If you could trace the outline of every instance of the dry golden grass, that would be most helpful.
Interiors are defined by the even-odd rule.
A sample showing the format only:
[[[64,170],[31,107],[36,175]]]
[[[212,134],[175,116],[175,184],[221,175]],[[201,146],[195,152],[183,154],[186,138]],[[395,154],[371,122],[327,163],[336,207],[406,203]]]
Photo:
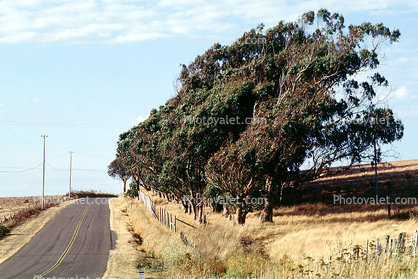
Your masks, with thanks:
[[[328,201],[279,207],[274,210],[274,223],[260,224],[259,219],[260,212],[248,213],[245,226],[234,226],[232,221],[205,207],[208,224],[195,229],[177,221],[177,231],[183,231],[189,242],[197,248],[185,247],[178,234],[174,234],[154,220],[144,206],[137,200],[131,200],[127,210],[131,218],[133,229],[143,240],[142,249],[160,259],[165,272],[152,275],[158,278],[170,277],[175,278],[213,276],[226,276],[240,278],[252,277],[277,278],[298,278],[305,274],[315,275],[324,278],[332,278],[337,274],[344,278],[386,278],[411,277],[416,276],[417,259],[406,256],[400,259],[383,259],[378,261],[345,263],[335,262],[318,269],[318,261],[333,255],[334,260],[343,248],[352,249],[352,245],[365,246],[367,240],[374,240],[378,237],[382,242],[386,234],[396,237],[400,232],[406,232],[410,238],[418,227],[418,205],[402,206],[392,206],[392,214],[396,218],[388,218],[386,205],[332,205]],[[418,160],[390,163],[393,169],[388,169],[389,163],[379,167],[381,183],[391,182],[395,190],[405,196],[410,195],[408,189],[415,185],[417,178]],[[324,188],[331,193],[334,188],[348,182],[359,188],[368,183],[373,173],[369,166],[362,166],[332,178],[326,178],[305,187],[317,187],[322,192]],[[161,207],[173,214],[179,219],[191,225],[196,225],[191,214],[184,213],[181,204],[170,202],[153,194],[149,191],[143,191],[156,202],[157,210]],[[141,258],[145,262],[150,259]]]
[[[333,200],[333,195],[340,195],[348,197],[354,195],[362,197],[372,197],[376,195],[374,169],[370,164],[355,166],[351,169],[338,175],[334,176],[325,177],[304,185],[301,189],[293,193],[294,196],[291,198],[285,197],[289,205],[297,204],[303,202],[319,203],[317,202],[332,204]],[[418,160],[406,160],[402,161],[397,161],[378,164],[379,197],[391,196],[393,200],[397,197],[403,198],[410,197],[418,197]]]
[[[327,257],[333,254],[339,246],[353,244],[363,245],[367,241],[386,234],[394,235],[400,232],[405,232],[409,235],[413,234],[418,228],[418,219],[414,218],[403,220],[387,218],[387,210],[384,206],[372,205],[355,205],[331,206],[318,203],[276,208],[274,212],[274,223],[260,224],[259,219],[260,212],[248,213],[245,226],[233,226],[233,221],[229,220],[218,213],[212,212],[211,208],[205,208],[208,224],[196,230],[177,221],[177,228],[190,237],[198,247],[203,246],[206,253],[222,257],[233,249],[235,242],[244,239],[258,245],[272,258],[278,259],[285,254],[296,255],[309,254],[316,257]],[[173,214],[179,219],[192,225],[196,225],[191,214],[184,213],[180,204],[172,203],[163,198],[156,197],[149,191],[143,191],[155,201],[157,207],[161,207]],[[414,216],[418,216],[418,205],[404,210],[400,212],[417,212]],[[396,231],[393,225],[397,225]]]
[[[379,179],[388,179],[392,177],[401,177],[405,174],[408,173],[416,178],[418,174],[418,160],[414,160],[406,160],[387,162],[382,163],[378,164],[378,173],[381,178]],[[374,168],[369,164],[364,164],[362,165],[358,165],[347,171],[336,176],[324,178],[321,180],[334,180],[337,178],[355,178],[359,176],[363,177],[370,176],[374,176]]]
[[[139,257],[139,253],[136,249],[132,242],[132,235],[129,230],[129,226],[130,222],[128,214],[126,212],[126,201],[128,201],[121,196],[120,197],[111,199],[109,202],[110,212],[110,229],[117,235],[114,249],[110,251],[106,272],[103,277],[106,278],[122,278],[126,279],[138,277],[138,272],[135,263]]]
[[[418,220],[414,218],[406,220],[389,219],[385,217],[387,213],[385,209],[368,207],[370,211],[362,212],[332,213],[323,213],[323,215],[315,215],[311,216],[302,214],[296,215],[292,214],[303,206],[296,206],[291,208],[287,208],[288,213],[282,209],[279,216],[275,216],[275,223],[266,226],[269,236],[266,245],[269,254],[273,259],[278,259],[285,254],[295,256],[310,255],[316,258],[336,255],[339,249],[343,247],[350,247],[353,245],[365,245],[367,240],[375,240],[378,236],[382,241],[387,233],[394,238],[400,232],[406,232],[410,237],[418,228]],[[264,233],[258,236],[260,239]],[[413,209],[418,210],[418,206]]]
[[[260,224],[257,212],[249,214],[245,226],[233,226],[233,222],[216,213],[206,210],[208,224],[195,229],[177,222],[178,229],[183,231],[190,243],[195,244],[201,258],[196,257],[196,251],[182,245],[178,235],[159,225],[136,199],[131,206],[141,213],[134,224],[134,228],[144,239],[144,250],[153,251],[162,259],[177,257],[178,261],[170,266],[166,266],[166,270],[174,269],[176,276],[169,272],[164,276],[173,278],[196,277],[211,274],[226,275],[241,278],[248,276],[257,276],[267,278],[286,278],[299,275],[308,270],[314,270],[312,262],[306,260],[307,255],[318,261],[332,255],[334,259],[343,248],[351,248],[353,244],[365,246],[367,240],[374,240],[379,236],[381,241],[387,233],[395,238],[399,232],[406,232],[410,237],[418,227],[418,220],[414,218],[403,220],[386,218],[386,209],[378,206],[369,206],[365,208],[357,208],[353,206],[332,207],[321,204],[308,204],[275,209],[275,222],[271,224]],[[376,275],[385,278],[390,274],[401,274],[404,270],[415,273],[407,268],[416,266],[415,258],[406,258],[399,261],[394,260],[364,263],[339,264],[335,266],[332,272],[325,268],[317,272],[324,278],[332,278],[333,274],[343,274],[360,278],[369,278]],[[157,207],[162,207],[182,220],[194,225],[192,216],[184,213],[180,205],[168,202],[146,191],[144,191],[156,201]],[[174,256],[170,254],[173,250],[177,251]],[[410,209],[418,212],[418,207]]]
[[[151,216],[147,209],[137,200],[121,196],[110,204],[111,212],[111,229],[117,233],[117,238],[115,250],[111,250],[105,278],[137,278],[139,268],[143,268],[147,271],[145,278],[165,278],[165,273],[161,268],[161,264],[158,257],[166,257],[164,244],[171,243],[172,233],[159,225]]]
[[[32,196],[30,197],[0,197],[0,223],[5,217],[7,218],[11,215],[13,215],[22,210],[33,207],[37,207],[41,205],[41,198]],[[63,200],[63,196],[45,196],[45,203],[49,203],[53,201],[58,202],[56,201]]]

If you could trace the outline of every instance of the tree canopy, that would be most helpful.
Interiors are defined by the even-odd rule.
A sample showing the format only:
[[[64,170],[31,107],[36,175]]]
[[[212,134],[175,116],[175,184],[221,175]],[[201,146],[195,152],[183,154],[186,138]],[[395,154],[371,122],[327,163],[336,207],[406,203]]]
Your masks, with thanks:
[[[168,100],[165,105],[151,111],[149,118],[120,136],[118,143],[117,158],[122,158],[134,179],[148,187],[171,195],[192,206],[196,219],[200,222],[201,210],[193,200],[204,197],[210,187],[220,189],[223,195],[230,195],[237,198],[237,223],[245,223],[245,213],[258,205],[244,203],[250,197],[266,197],[262,221],[272,221],[272,209],[283,188],[292,183],[313,180],[329,172],[330,167],[336,162],[344,160],[349,162],[343,170],[368,159],[375,143],[388,144],[402,138],[404,128],[401,121],[395,117],[393,111],[375,101],[377,87],[388,87],[388,81],[376,71],[380,61],[379,49],[382,44],[396,42],[400,35],[399,30],[391,30],[382,24],[363,23],[346,27],[343,15],[322,9],[316,12],[305,13],[297,22],[281,22],[266,31],[263,24],[245,33],[232,44],[224,46],[217,43],[187,66],[183,64],[179,79],[181,86],[175,97]],[[368,71],[372,74],[366,79],[359,78],[359,74]],[[310,168],[300,170],[308,160]]]

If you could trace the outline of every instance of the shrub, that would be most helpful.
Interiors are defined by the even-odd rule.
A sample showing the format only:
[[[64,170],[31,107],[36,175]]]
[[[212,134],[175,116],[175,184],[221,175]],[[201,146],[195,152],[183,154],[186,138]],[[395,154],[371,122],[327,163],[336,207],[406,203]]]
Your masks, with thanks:
[[[129,185],[129,189],[125,192],[125,196],[127,196],[133,198],[138,197],[138,193],[139,189],[136,184],[135,182],[131,182]]]
[[[0,225],[0,239],[6,236],[10,233],[10,231],[6,226],[2,225]]]

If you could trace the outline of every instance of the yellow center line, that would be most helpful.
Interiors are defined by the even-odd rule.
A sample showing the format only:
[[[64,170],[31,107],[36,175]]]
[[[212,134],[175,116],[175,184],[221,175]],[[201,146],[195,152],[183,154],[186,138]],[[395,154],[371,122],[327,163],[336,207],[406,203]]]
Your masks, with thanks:
[[[34,277],[34,279],[39,279],[44,276],[51,272],[59,266],[65,257],[68,253],[74,242],[77,236],[82,223],[88,210],[91,205],[89,205],[84,211],[84,212],[81,218],[71,239],[68,245],[63,253],[54,265],[40,275]]]

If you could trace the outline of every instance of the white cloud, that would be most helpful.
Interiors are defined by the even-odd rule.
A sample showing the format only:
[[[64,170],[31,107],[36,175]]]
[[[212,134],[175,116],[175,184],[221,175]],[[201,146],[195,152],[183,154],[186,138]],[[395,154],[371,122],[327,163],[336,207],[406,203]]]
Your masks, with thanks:
[[[211,1],[193,0],[162,0],[158,2],[149,0],[135,1],[126,1],[106,0],[102,1],[84,0],[48,0],[44,1],[34,0],[2,0],[0,4],[0,43],[7,43],[31,42],[34,36],[52,37],[65,36],[65,38],[84,37],[117,38],[122,42],[149,40],[165,37],[205,34],[209,36],[222,35],[237,28],[244,28],[253,27],[262,22],[269,26],[275,25],[280,20],[296,20],[298,15],[309,10],[317,10],[322,7],[326,7],[331,11],[347,13],[353,12],[388,13],[397,9],[394,2],[388,0],[343,2],[332,0],[327,0],[320,2],[314,0],[293,2],[292,4],[284,0],[262,0],[258,1],[242,0]],[[403,7],[409,12],[413,11],[417,12],[417,5],[404,0],[395,4]]]
[[[135,125],[136,125],[144,121],[149,117],[147,116],[143,116],[142,115],[138,116],[135,120]]]
[[[401,99],[405,99],[411,96],[410,91],[407,87],[403,86],[401,86],[397,88],[393,93],[395,97]]]

